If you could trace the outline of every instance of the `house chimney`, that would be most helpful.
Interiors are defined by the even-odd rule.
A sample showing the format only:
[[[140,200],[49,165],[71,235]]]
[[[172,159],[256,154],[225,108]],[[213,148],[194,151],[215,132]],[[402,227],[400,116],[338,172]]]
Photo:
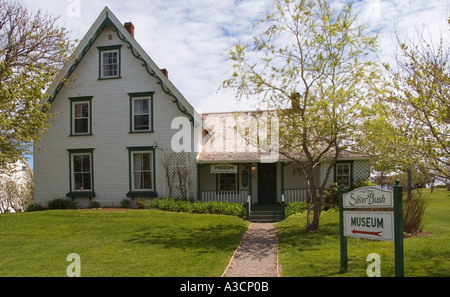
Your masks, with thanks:
[[[133,24],[130,22],[126,22],[124,25],[125,29],[129,32],[132,37],[134,38],[134,28],[135,28]]]
[[[167,69],[160,69],[162,73],[166,76],[167,79],[168,77],[168,73]]]

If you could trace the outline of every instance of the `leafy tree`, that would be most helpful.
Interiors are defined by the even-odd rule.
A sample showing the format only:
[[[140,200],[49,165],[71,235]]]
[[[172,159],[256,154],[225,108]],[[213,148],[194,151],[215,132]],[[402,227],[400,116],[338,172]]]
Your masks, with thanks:
[[[41,111],[44,107],[45,91],[50,85],[63,65],[71,51],[72,46],[68,39],[68,31],[64,28],[57,27],[57,19],[39,11],[33,14],[16,2],[0,0],[0,163],[13,163],[21,157],[24,153],[28,153],[32,143],[39,139],[39,135],[46,131],[47,126],[46,121],[50,115]]]
[[[322,203],[322,194],[330,174],[338,158],[353,145],[362,123],[372,116],[371,109],[379,78],[378,66],[372,59],[376,51],[376,37],[369,37],[364,34],[364,26],[359,24],[352,12],[351,4],[345,5],[339,10],[332,9],[328,1],[324,0],[277,0],[274,5],[275,9],[256,25],[255,29],[261,31],[253,37],[253,42],[248,44],[239,43],[230,51],[229,55],[234,64],[234,73],[221,85],[226,88],[235,88],[239,99],[246,96],[258,96],[260,105],[268,109],[276,110],[279,123],[279,153],[299,164],[307,180],[309,196],[307,215],[307,231],[318,230]],[[319,165],[323,166],[326,176],[319,186],[320,192],[316,191],[317,183],[313,172]]]
[[[380,158],[378,164],[379,169],[395,168],[408,174],[406,188],[408,192],[408,199],[412,198],[412,185],[413,173],[418,170],[443,181],[450,180],[450,72],[449,58],[450,52],[449,45],[442,39],[436,44],[429,43],[421,32],[417,32],[415,41],[397,36],[399,54],[395,58],[395,65],[385,65],[389,75],[386,81],[388,91],[382,103],[384,111],[376,120],[368,124],[366,137],[369,141],[372,150],[377,151]]]

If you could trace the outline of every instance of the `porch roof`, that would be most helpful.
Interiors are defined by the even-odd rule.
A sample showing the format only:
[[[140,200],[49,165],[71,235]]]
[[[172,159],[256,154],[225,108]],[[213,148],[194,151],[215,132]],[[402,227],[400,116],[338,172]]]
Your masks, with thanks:
[[[210,152],[204,150],[198,155],[197,159],[197,163],[259,163],[262,159],[266,158],[267,159],[270,155],[257,151],[259,152]],[[338,159],[339,160],[367,160],[374,159],[374,156],[366,155],[349,151],[343,151]],[[284,155],[278,154],[278,162],[288,162],[293,161]],[[326,156],[324,159],[327,160]]]

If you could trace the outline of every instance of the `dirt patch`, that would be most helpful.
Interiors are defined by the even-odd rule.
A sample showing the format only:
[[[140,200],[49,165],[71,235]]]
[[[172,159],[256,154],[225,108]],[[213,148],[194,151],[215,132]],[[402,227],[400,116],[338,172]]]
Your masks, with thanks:
[[[432,234],[431,232],[425,231],[421,231],[413,234],[405,233],[404,234],[404,238],[409,238],[420,237],[424,237],[431,236]]]

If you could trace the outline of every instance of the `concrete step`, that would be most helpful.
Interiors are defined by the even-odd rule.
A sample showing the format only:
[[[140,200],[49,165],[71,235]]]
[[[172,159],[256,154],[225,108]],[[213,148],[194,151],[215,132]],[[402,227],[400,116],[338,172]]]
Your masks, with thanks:
[[[249,221],[254,222],[276,222],[281,221],[284,219],[281,205],[253,205],[251,208],[251,212],[249,217]]]

